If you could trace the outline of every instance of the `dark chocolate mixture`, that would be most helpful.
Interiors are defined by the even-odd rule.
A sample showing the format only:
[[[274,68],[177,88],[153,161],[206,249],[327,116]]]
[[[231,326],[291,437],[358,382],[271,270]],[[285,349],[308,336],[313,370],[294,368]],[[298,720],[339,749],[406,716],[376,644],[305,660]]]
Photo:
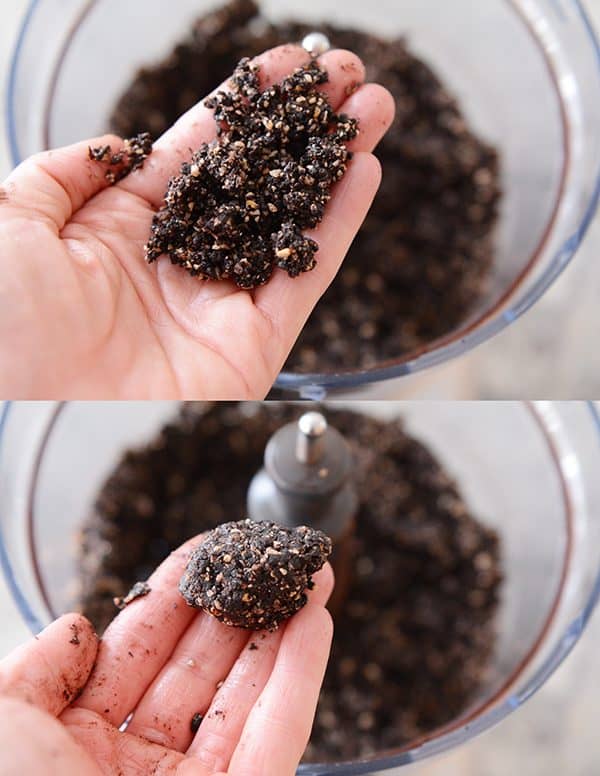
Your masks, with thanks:
[[[344,144],[358,135],[357,121],[344,115],[336,115],[318,86],[328,81],[327,74],[314,59],[277,84],[261,91],[258,67],[245,58],[238,65],[230,81],[231,89],[219,91],[205,103],[214,113],[218,138],[215,142],[203,145],[170,181],[163,205],[153,219],[151,235],[146,250],[146,259],[150,264],[164,254],[192,275],[205,279],[232,279],[240,288],[251,289],[267,283],[276,267],[283,268],[291,278],[315,268],[318,244],[303,234],[304,230],[316,227],[322,220],[334,184],[342,179],[352,156]]]
[[[145,161],[152,152],[152,136],[147,132],[142,132],[134,137],[124,140],[122,148],[118,151],[114,151],[110,145],[88,149],[88,159],[106,165],[105,179],[112,185],[123,179],[135,170],[143,168]]]
[[[127,594],[123,597],[114,597],[113,602],[117,608],[121,610],[126,608],[131,603],[139,598],[147,595],[151,592],[151,588],[146,581],[137,581],[131,588]]]
[[[202,609],[227,625],[252,630],[274,630],[301,609],[307,602],[306,589],[313,589],[312,574],[322,568],[332,550],[331,541],[324,533],[306,526],[291,528],[276,525],[271,522],[257,522],[246,519],[235,522],[227,522],[210,531],[192,553],[179,586],[180,592],[190,606]]]
[[[469,128],[457,103],[430,68],[411,53],[403,39],[385,40],[358,30],[319,25],[335,46],[354,50],[365,62],[368,79],[385,85],[396,99],[396,122],[376,151],[384,170],[383,183],[372,210],[351,249],[340,274],[310,318],[285,368],[304,371],[367,367],[415,349],[451,332],[468,316],[482,298],[493,259],[493,236],[499,204],[499,162],[495,149],[480,140]],[[315,27],[291,22],[272,25],[258,17],[258,8],[254,0],[236,0],[197,21],[189,38],[178,45],[164,62],[141,70],[115,108],[111,126],[125,137],[147,129],[157,138],[178,116],[228,78],[240,57],[253,56],[277,44],[299,41]]]
[[[495,640],[495,616],[501,579],[498,537],[471,515],[456,486],[424,446],[404,432],[400,422],[382,423],[362,415],[324,408],[330,423],[347,436],[357,460],[356,480],[361,503],[357,520],[352,580],[344,606],[336,613],[334,645],[307,758],[311,760],[337,760],[362,756],[404,744],[452,720],[466,708],[486,683]],[[101,630],[116,613],[112,598],[125,594],[136,580],[145,579],[169,552],[190,537],[244,513],[247,487],[262,464],[265,445],[274,431],[303,414],[302,407],[278,405],[185,405],[178,420],[168,425],[146,448],[126,453],[104,486],[84,531],[81,555],[82,609]]]

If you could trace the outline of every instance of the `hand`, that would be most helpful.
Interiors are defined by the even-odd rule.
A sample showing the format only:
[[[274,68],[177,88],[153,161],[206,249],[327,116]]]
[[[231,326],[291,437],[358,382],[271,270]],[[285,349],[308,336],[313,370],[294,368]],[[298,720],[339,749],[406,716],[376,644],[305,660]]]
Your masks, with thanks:
[[[206,614],[188,608],[176,588],[194,540],[171,555],[150,578],[151,593],[127,606],[114,620],[99,643],[90,623],[80,615],[66,615],[0,663],[0,776],[27,774],[105,776],[215,776],[293,776],[308,741],[332,639],[332,621],[324,606],[333,588],[333,574],[329,564],[314,577],[316,584],[305,607],[275,633],[252,633],[227,627]],[[194,737],[190,725],[196,712],[204,718]],[[133,710],[133,717],[125,733],[118,730]]]
[[[293,281],[279,269],[269,284],[253,292],[241,291],[229,282],[198,281],[164,258],[149,268],[142,255],[154,212],[159,208],[168,182],[195,148],[215,137],[212,113],[201,103],[189,111],[158,142],[144,169],[108,189],[102,166],[87,159],[88,145],[120,148],[123,140],[110,135],[35,156],[18,167],[6,181],[0,199],[0,329],[3,333],[0,354],[0,396],[14,398],[68,398],[261,399],[267,394],[315,304],[332,281],[369,208],[380,182],[381,169],[371,152],[391,124],[394,108],[392,96],[381,86],[364,84],[364,67],[354,54],[336,49],[320,57],[331,78],[323,88],[335,108],[360,119],[361,135],[348,146],[357,153],[343,181],[337,186],[323,223],[310,234],[320,245],[317,269]],[[298,46],[283,46],[259,56],[264,86],[277,82],[307,60],[307,53]],[[357,83],[364,85],[348,98],[349,87]]]

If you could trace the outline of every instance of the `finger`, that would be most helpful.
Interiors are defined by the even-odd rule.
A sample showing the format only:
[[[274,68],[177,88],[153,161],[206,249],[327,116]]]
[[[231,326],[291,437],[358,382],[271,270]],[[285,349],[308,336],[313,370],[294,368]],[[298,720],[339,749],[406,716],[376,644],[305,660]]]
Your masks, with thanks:
[[[281,270],[276,271],[269,284],[255,291],[255,305],[269,323],[270,339],[265,345],[264,351],[272,374],[276,375],[283,365],[291,349],[314,307],[334,279],[347,252],[366,216],[381,182],[381,165],[371,153],[359,152],[352,161],[344,178],[337,186],[322,223],[307,234],[318,242],[317,265],[314,270],[292,280]]]
[[[201,613],[191,624],[164,667],[156,677],[139,703],[127,731],[179,751],[186,751],[193,738],[191,723],[195,714],[206,715],[220,684],[228,683],[227,677],[249,638],[249,632],[226,626],[207,614]],[[332,572],[330,568],[315,576],[315,582],[320,586],[314,592],[315,600],[326,600],[333,586]]]
[[[114,135],[105,135],[87,141],[32,156],[16,168],[9,176],[4,185],[8,198],[4,206],[11,205],[45,221],[50,221],[59,232],[76,212],[92,197],[110,186],[105,177],[106,166],[89,159],[88,148],[109,145],[116,151],[122,147],[123,140]]]
[[[61,721],[67,729],[71,737],[86,751],[92,755],[101,773],[110,776],[117,774],[121,776],[175,776],[184,759],[183,755],[127,733],[122,733],[102,716],[85,709],[70,708],[61,717]],[[192,770],[188,776],[195,775]],[[69,771],[65,773],[76,773]]]
[[[192,739],[191,721],[195,714],[205,715],[216,692],[218,684],[225,679],[248,639],[248,632],[223,625],[209,614],[201,613],[190,625],[165,666],[156,677],[137,706],[127,731],[177,751],[185,751]]]
[[[342,104],[341,111],[358,119],[362,131],[349,147],[356,153],[343,180],[335,188],[333,197],[326,210],[324,219],[317,229],[307,233],[320,244],[314,271],[292,280],[282,271],[277,271],[269,284],[255,292],[255,304],[270,323],[271,337],[266,353],[275,374],[279,372],[300,332],[314,307],[334,278],[372,203],[381,181],[381,169],[377,160],[368,153],[374,150],[393,122],[395,111],[394,97],[384,88],[375,84],[368,84],[361,87]]]
[[[249,713],[265,687],[272,672],[285,630],[287,626],[283,624],[276,632],[253,633],[239,656],[221,688],[217,692],[208,710],[204,715],[198,731],[187,751],[188,755],[197,759],[209,773],[226,769],[240,737]]]
[[[179,173],[182,162],[189,160],[192,149],[197,149],[205,142],[209,142],[215,138],[216,130],[213,111],[206,108],[203,101],[186,112],[154,145],[153,153],[147,161],[142,171],[118,184],[121,188],[144,198],[156,208],[160,207],[170,178]],[[320,60],[329,73],[329,82],[319,88],[327,95],[335,110],[340,106],[348,92],[364,81],[364,67],[360,59],[350,52],[340,50],[326,53]],[[299,46],[287,44],[270,50],[253,60],[261,67],[260,76],[262,89],[279,82],[309,60],[309,54]],[[218,89],[228,89],[227,81]]]
[[[359,57],[351,51],[340,49],[336,49],[328,52],[319,57],[318,62],[328,74],[328,81],[319,88],[326,96],[333,109],[337,112],[347,113],[343,105],[349,95],[356,91],[365,82],[365,66]]]
[[[347,99],[342,108],[344,113],[358,118],[360,123],[360,134],[348,144],[348,148],[355,152],[362,151],[373,152],[392,124],[395,114],[395,103],[394,99],[388,90],[379,84],[367,84],[360,87],[357,92]]]
[[[308,742],[329,654],[333,632],[331,616],[323,606],[310,602],[287,625],[272,673],[262,693],[250,712],[228,769],[231,776],[293,776]]]
[[[218,691],[187,753],[198,759],[210,773],[221,770],[226,771],[241,735],[249,713],[266,686],[275,664],[278,652],[288,626],[284,626],[274,633],[256,633],[252,635],[222,686]],[[334,581],[332,567],[328,564],[314,576],[315,588],[308,593],[310,604],[324,607],[333,589]]]
[[[136,600],[118,615],[108,627],[99,645],[97,662],[85,689],[76,705],[101,714],[112,724],[119,726],[135,707],[172,652],[179,639],[195,616],[197,612],[186,605],[178,590],[178,584],[192,548],[199,542],[197,536],[171,554],[148,580],[151,590],[149,594]]]
[[[90,675],[98,649],[98,639],[89,620],[78,614],[68,614],[55,621],[36,637],[13,652],[0,663],[0,694],[23,700],[55,716],[59,715],[80,693]]]

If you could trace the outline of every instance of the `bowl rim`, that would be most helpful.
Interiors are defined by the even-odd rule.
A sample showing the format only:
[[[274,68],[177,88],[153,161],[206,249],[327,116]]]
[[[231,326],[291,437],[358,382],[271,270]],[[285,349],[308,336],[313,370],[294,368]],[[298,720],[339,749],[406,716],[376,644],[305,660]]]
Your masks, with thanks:
[[[600,165],[596,174],[596,183],[580,225],[561,245],[542,274],[520,299],[516,296],[521,285],[534,269],[547,238],[551,232],[564,192],[559,190],[555,211],[548,221],[545,234],[524,270],[492,308],[467,320],[454,331],[402,356],[385,360],[370,368],[351,368],[324,373],[298,373],[282,371],[273,387],[309,399],[322,400],[329,392],[356,389],[380,382],[405,377],[432,369],[467,353],[494,337],[529,311],[563,273],[577,252],[589,228],[600,202]],[[44,0],[31,0],[22,21],[10,64],[5,103],[9,148],[14,166],[22,161],[16,124],[17,79],[22,50],[35,13]],[[571,0],[593,48],[600,74],[600,41],[581,0]],[[529,28],[536,41],[540,39],[519,8],[517,0],[505,0]],[[98,0],[88,0],[79,15],[76,28]],[[555,85],[557,76],[547,54],[543,51]],[[564,102],[558,89],[558,96],[565,125]],[[563,170],[563,179],[569,164],[568,153]],[[564,131],[568,136],[568,125],[564,127]]]
[[[535,671],[517,695],[508,691],[505,685],[491,701],[487,701],[478,719],[469,718],[469,712],[457,721],[412,744],[401,752],[394,754],[381,753],[374,758],[360,762],[343,762],[331,764],[301,764],[298,770],[299,776],[333,776],[341,774],[348,776],[360,776],[415,763],[446,752],[465,741],[466,735],[470,739],[492,728],[516,710],[537,693],[567,658],[583,634],[600,598],[600,568],[592,585],[588,599],[572,621],[568,623],[552,651]],[[7,551],[0,525],[0,564],[8,587],[24,620],[34,634],[42,630],[43,626],[20,588]],[[560,465],[561,440],[551,433],[540,409],[540,405],[553,406],[553,402],[515,402],[530,409],[533,422],[537,421],[539,428],[550,446],[550,451]],[[537,647],[550,628],[557,609],[563,597],[565,578],[569,570],[571,559],[568,550],[555,602],[531,652],[525,662],[525,666],[519,666],[515,674],[520,674],[534,656]],[[591,401],[581,403],[588,411],[597,436],[600,442],[600,407]],[[5,402],[0,415],[0,453],[4,443],[6,425],[14,402]],[[565,495],[567,510],[570,502],[568,491]],[[514,682],[517,676],[513,675],[510,681]],[[492,703],[498,704],[489,708]]]

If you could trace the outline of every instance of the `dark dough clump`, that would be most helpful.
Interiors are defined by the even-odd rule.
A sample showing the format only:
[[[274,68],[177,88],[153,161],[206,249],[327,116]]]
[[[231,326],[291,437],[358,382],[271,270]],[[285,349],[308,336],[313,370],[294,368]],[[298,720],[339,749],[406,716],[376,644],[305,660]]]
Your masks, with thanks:
[[[115,153],[109,145],[88,149],[88,158],[93,161],[109,165],[104,177],[110,184],[114,184],[128,176],[133,171],[143,168],[145,161],[152,152],[152,138],[149,132],[141,132],[134,137],[124,140],[122,148]]]
[[[307,602],[305,591],[313,588],[312,575],[322,567],[332,551],[331,541],[323,532],[306,527],[288,528],[268,522],[258,522],[247,520],[222,524],[211,531],[193,552],[179,586],[181,594],[190,606],[202,609],[227,625],[254,630],[273,630],[300,610]]]
[[[403,38],[385,39],[361,30],[326,24],[317,27],[330,38],[333,46],[353,50],[365,63],[368,81],[382,84],[394,95],[397,111],[393,126],[376,150],[384,172],[381,189],[333,284],[313,312],[285,367],[290,370],[309,371],[365,367],[415,351],[452,332],[482,305],[494,257],[494,230],[501,196],[498,152],[474,133],[453,96],[433,70],[411,52]],[[116,131],[126,135],[148,128],[156,138],[182,114],[225,80],[241,57],[256,55],[269,48],[301,39],[316,26],[280,20],[274,25],[261,16],[254,0],[236,0],[196,21],[189,37],[180,43],[165,60],[140,71],[116,106],[111,121]]]
[[[323,407],[330,423],[347,437],[357,464],[356,483],[360,501],[347,595],[334,614],[335,626],[332,651],[307,756],[307,760],[346,760],[408,744],[457,718],[498,685],[491,659],[496,641],[495,616],[501,585],[499,538],[470,511],[454,481],[425,446],[406,432],[401,421],[382,422],[358,413]],[[303,415],[304,407],[271,403],[263,404],[185,405],[180,417],[168,425],[145,447],[125,453],[98,495],[94,511],[85,524],[81,554],[81,609],[101,631],[114,616],[113,597],[127,591],[135,580],[146,578],[168,554],[191,536],[210,529],[245,511],[247,487],[263,464],[264,447],[274,431]]]
[[[267,283],[277,266],[293,277],[315,268],[318,243],[303,235],[303,230],[315,227],[322,221],[332,186],[344,176],[351,154],[343,144],[358,134],[357,122],[344,115],[336,115],[324,95],[317,87],[328,80],[327,74],[314,59],[278,84],[260,91],[259,68],[245,58],[238,65],[230,82],[232,91],[220,91],[204,103],[213,110],[219,139],[196,150],[189,163],[182,164],[181,173],[170,181],[163,206],[154,218],[146,253],[147,261],[152,263],[165,253],[172,263],[203,279],[232,279],[240,288],[251,289]]]
[[[138,598],[146,596],[151,592],[151,588],[147,582],[137,581],[129,591],[125,597],[115,597],[113,600],[114,605],[121,610],[125,609],[128,605]]]
[[[190,731],[194,734],[198,731],[203,720],[203,715],[197,711],[193,716],[190,722]]]

